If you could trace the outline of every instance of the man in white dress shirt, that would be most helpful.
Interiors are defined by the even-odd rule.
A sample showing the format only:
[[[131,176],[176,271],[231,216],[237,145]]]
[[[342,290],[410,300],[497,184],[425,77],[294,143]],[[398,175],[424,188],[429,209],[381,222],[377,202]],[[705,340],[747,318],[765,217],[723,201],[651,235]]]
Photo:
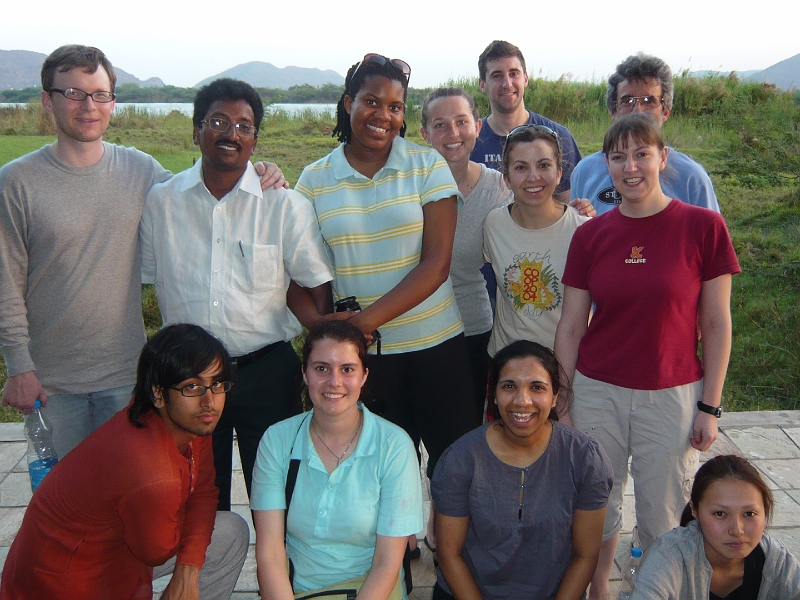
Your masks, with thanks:
[[[148,194],[140,227],[144,283],[155,283],[164,325],[188,321],[208,329],[223,341],[236,363],[234,385],[213,436],[217,486],[220,490],[219,510],[230,510],[233,429],[236,433],[248,494],[258,442],[268,426],[299,411],[296,391],[301,366],[290,342],[302,329],[287,305],[287,289],[293,279],[293,291],[305,290],[305,297],[320,314],[332,312],[330,285],[332,274],[312,206],[301,194],[285,189],[262,191],[256,171],[251,163],[264,111],[261,99],[250,85],[233,79],[219,79],[200,89],[194,101],[194,143],[200,147],[202,160],[166,183],[154,186]]]

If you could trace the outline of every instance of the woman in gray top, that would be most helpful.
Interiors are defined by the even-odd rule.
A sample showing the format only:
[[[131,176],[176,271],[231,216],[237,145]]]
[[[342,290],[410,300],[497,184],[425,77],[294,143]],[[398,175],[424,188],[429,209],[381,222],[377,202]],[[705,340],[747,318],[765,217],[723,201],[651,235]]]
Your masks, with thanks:
[[[452,256],[450,275],[457,304],[463,320],[478,411],[482,418],[486,396],[486,385],[489,356],[487,349],[493,322],[493,310],[482,268],[485,262],[483,251],[483,222],[490,210],[513,201],[513,195],[504,182],[502,173],[470,160],[470,156],[476,144],[482,124],[472,96],[459,87],[444,87],[433,90],[422,103],[420,132],[424,139],[444,157],[464,198],[463,205],[459,211]],[[575,204],[581,215],[592,217],[596,212],[590,202],[576,200]],[[494,276],[490,268],[486,272],[494,296]]]
[[[607,500],[613,477],[608,459],[595,440],[580,431],[556,422],[555,402],[560,391],[559,364],[550,350],[532,341],[520,340],[499,351],[489,364],[489,404],[496,419],[462,437],[442,455],[432,478],[431,491],[436,506],[437,556],[440,565],[433,599],[553,598],[578,600],[585,592],[595,568],[599,552]]]
[[[505,184],[501,173],[469,159],[482,125],[472,97],[459,87],[437,88],[426,97],[421,110],[421,134],[446,160],[464,200],[458,215],[450,272],[455,298],[462,317],[468,349],[478,413],[482,420],[486,394],[486,383],[489,358],[487,347],[493,323],[493,314],[486,282],[480,268],[484,265],[482,224],[487,214],[493,209],[509,202],[514,197]]]
[[[634,581],[632,600],[715,600],[724,598],[730,600],[800,600],[800,563],[781,543],[764,532],[772,511],[773,499],[771,492],[754,466],[745,459],[732,454],[712,458],[697,471],[690,499],[678,528],[660,536],[646,551]]]

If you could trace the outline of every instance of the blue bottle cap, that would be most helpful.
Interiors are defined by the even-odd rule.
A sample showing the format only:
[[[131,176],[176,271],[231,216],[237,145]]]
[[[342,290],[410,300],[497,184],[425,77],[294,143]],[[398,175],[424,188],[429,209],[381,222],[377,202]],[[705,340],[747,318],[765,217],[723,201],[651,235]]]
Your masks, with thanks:
[[[38,409],[42,408],[42,405],[41,401],[37,399],[34,404],[34,409]]]

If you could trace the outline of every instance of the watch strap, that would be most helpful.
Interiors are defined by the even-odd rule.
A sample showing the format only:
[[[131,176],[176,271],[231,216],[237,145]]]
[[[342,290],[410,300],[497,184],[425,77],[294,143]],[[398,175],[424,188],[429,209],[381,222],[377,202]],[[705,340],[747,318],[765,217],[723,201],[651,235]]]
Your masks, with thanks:
[[[714,416],[720,418],[723,412],[723,406],[713,407],[702,402],[703,401],[698,401],[697,406],[700,411]]]

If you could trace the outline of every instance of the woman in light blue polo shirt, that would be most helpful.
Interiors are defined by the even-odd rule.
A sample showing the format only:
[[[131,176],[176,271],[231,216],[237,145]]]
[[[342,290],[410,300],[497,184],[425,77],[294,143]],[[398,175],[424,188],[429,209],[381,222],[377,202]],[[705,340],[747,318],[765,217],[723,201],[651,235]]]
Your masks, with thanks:
[[[380,356],[370,355],[368,365],[373,374],[370,387],[376,402],[368,406],[405,430],[416,444],[421,438],[429,454],[428,475],[445,449],[462,435],[479,425],[462,323],[449,276],[458,205],[463,198],[445,160],[436,152],[403,139],[405,104],[410,68],[405,62],[370,53],[348,70],[344,92],[337,107],[337,124],[334,134],[343,143],[327,156],[306,167],[295,188],[313,203],[334,270],[333,291],[337,299],[355,295],[363,310],[349,320],[366,334],[381,332]],[[378,354],[377,342],[369,351]]]
[[[269,428],[260,442],[254,471],[251,504],[254,514],[259,587],[263,598],[290,600],[295,592],[309,591],[366,575],[361,592],[371,598],[399,598],[403,594],[399,576],[408,536],[419,532],[423,526],[420,478],[412,442],[402,429],[371,413],[358,401],[368,373],[365,364],[367,345],[364,335],[347,321],[328,321],[311,330],[303,347],[303,375],[314,410],[283,421]],[[299,459],[296,482],[285,522],[287,474],[291,459]],[[287,554],[294,567],[294,578],[290,581],[286,566]]]

